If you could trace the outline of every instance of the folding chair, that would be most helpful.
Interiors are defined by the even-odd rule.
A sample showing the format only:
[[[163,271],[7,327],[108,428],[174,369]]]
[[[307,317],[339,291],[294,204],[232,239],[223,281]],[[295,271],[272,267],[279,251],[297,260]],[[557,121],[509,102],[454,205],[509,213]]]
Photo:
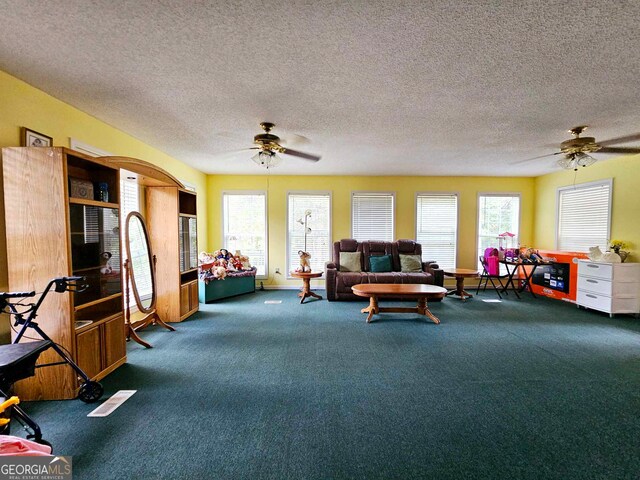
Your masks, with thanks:
[[[487,262],[484,256],[479,256],[479,260],[482,266],[483,270],[477,288],[476,295],[479,294],[480,289],[482,286],[482,282],[484,279],[484,286],[483,291],[486,291],[487,285],[490,281],[494,289],[498,295],[501,300],[501,290],[506,294],[508,294],[501,279],[506,277],[500,274],[494,275],[489,274],[487,266]],[[500,290],[496,285],[493,279],[497,280],[500,286]]]

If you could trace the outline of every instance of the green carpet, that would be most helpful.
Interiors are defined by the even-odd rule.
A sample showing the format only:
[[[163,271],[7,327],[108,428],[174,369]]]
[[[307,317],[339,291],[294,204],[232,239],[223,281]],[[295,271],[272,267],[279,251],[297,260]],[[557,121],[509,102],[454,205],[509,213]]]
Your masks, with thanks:
[[[128,363],[103,380],[107,396],[122,388],[139,391],[107,419],[85,417],[96,406],[74,401],[26,403],[27,407],[59,454],[73,455],[76,479],[228,479],[430,478],[437,479],[542,479],[639,478],[640,464],[640,321],[626,315],[614,319],[558,301],[526,297],[488,304],[481,300],[498,297],[488,292],[463,303],[451,297],[430,306],[443,323],[435,325],[414,314],[383,314],[367,325],[360,310],[366,303],[314,301],[300,306],[295,291],[269,291],[238,297],[210,305],[171,332],[154,326],[141,335],[155,346],[149,351],[134,343],[128,345]],[[264,300],[282,300],[282,304],[265,305]]]

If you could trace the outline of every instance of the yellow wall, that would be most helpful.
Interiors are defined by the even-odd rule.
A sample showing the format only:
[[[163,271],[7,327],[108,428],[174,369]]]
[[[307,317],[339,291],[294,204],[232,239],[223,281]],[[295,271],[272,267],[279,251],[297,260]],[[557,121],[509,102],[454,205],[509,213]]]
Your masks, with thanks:
[[[5,73],[0,70],[0,147],[15,146],[20,145],[20,127],[24,126],[52,137],[56,146],[69,146],[69,137],[117,155],[128,156],[143,159],[161,167],[179,179],[195,185],[199,193],[198,200],[199,221],[198,229],[200,245],[207,246],[206,175],[117,129],[88,115]],[[0,167],[0,291],[7,291],[7,274],[4,214],[4,197],[1,185],[2,170]],[[7,338],[7,321],[0,321],[0,343]]]
[[[534,178],[468,177],[407,177],[291,176],[249,176],[213,175],[208,177],[209,246],[213,249],[222,248],[222,192],[228,190],[267,190],[269,233],[269,278],[264,285],[297,285],[300,281],[286,280],[285,275],[274,275],[275,268],[279,267],[283,273],[286,266],[287,192],[294,190],[320,190],[332,192],[332,235],[334,241],[351,237],[351,192],[361,190],[396,192],[396,238],[415,238],[415,192],[455,192],[459,194],[458,250],[458,268],[476,268],[476,248],[477,197],[480,192],[516,192],[521,194],[521,243],[531,244],[533,237]]]
[[[631,249],[636,251],[630,256],[628,261],[640,261],[640,257],[637,252],[640,245],[640,155],[633,155],[598,162],[591,166],[579,169],[577,174],[572,170],[559,172],[535,178],[536,199],[535,208],[535,244],[538,248],[555,249],[556,215],[556,202],[557,188],[577,184],[612,178],[613,182],[611,228],[610,238],[624,240],[631,243]]]

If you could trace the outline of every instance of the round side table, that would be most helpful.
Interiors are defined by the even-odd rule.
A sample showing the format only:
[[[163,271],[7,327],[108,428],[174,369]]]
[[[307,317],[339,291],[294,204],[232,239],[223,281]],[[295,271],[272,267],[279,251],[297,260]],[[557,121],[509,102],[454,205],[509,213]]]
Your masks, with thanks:
[[[313,297],[318,299],[322,299],[322,297],[311,291],[310,280],[313,278],[319,278],[324,274],[321,272],[291,272],[291,276],[303,279],[303,287],[301,291],[298,295],[301,299],[300,303],[302,304],[307,297]]]
[[[460,297],[460,299],[464,301],[468,298],[472,298],[472,295],[464,290],[464,278],[474,278],[478,276],[478,270],[456,268],[454,269],[444,269],[444,276],[455,277],[456,279],[456,289],[451,290],[446,293],[447,296],[451,295],[455,295]]]

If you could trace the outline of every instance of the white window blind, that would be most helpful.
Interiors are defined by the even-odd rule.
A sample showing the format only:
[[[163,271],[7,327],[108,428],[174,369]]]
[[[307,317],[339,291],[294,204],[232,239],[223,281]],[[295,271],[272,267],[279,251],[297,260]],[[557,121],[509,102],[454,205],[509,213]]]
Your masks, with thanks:
[[[287,273],[295,270],[299,265],[298,250],[307,251],[311,256],[310,262],[312,271],[323,271],[325,262],[330,261],[331,233],[331,198],[329,193],[288,193],[288,202]],[[306,211],[311,213],[307,217],[307,223],[306,248],[305,245],[305,228],[304,224]]]
[[[598,246],[603,250],[607,249],[609,236],[612,184],[611,179],[607,181],[560,188],[558,190],[558,211],[557,244],[559,250],[566,251],[587,252],[590,247]]]
[[[510,242],[516,247],[519,242],[519,229],[520,199],[519,195],[507,194],[485,194],[479,196],[478,211],[478,237],[477,241],[478,249],[477,256],[483,255],[486,248],[492,247],[497,248],[499,244],[498,235],[507,232],[513,233],[515,235]],[[482,268],[478,260],[478,268]]]
[[[441,268],[456,268],[457,230],[457,194],[418,194],[416,209],[417,214],[416,223],[416,241],[422,245],[422,254],[423,260],[435,260]]]
[[[233,253],[237,250],[249,257],[251,265],[257,267],[257,277],[266,278],[267,272],[267,232],[266,209],[266,193],[262,192],[241,193],[225,192],[223,196],[223,247]]]
[[[373,240],[384,241],[394,241],[394,212],[395,194],[387,192],[354,192],[352,195],[352,237],[359,241]]]

